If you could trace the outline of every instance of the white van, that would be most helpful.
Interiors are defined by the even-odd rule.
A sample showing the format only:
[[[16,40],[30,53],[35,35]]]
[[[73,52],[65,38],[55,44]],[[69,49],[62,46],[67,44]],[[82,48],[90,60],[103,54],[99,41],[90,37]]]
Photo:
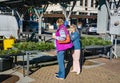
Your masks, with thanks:
[[[0,15],[0,36],[5,36],[3,37],[9,38],[11,36],[16,37],[14,38],[18,39],[18,24],[16,18],[14,16],[4,15]]]

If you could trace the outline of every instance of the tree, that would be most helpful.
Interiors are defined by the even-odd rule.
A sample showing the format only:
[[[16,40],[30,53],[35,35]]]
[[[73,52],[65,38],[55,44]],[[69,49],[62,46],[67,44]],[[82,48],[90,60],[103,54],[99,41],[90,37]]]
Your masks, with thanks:
[[[63,13],[65,17],[65,19],[70,25],[70,20],[69,22],[70,16],[76,4],[76,0],[72,2],[74,3],[71,5],[70,2],[59,2],[60,5],[63,10]],[[68,12],[67,10],[68,6],[70,10]]]

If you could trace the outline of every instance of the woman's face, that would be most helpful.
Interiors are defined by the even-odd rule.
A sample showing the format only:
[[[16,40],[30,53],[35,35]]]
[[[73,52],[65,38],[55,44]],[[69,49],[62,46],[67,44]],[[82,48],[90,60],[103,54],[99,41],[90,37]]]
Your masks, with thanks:
[[[64,24],[64,21],[62,19],[58,19],[56,22],[56,24],[58,27],[63,24]]]
[[[59,26],[59,23],[56,23],[57,26]]]
[[[70,28],[71,32],[74,32],[75,30],[75,29],[72,25]]]

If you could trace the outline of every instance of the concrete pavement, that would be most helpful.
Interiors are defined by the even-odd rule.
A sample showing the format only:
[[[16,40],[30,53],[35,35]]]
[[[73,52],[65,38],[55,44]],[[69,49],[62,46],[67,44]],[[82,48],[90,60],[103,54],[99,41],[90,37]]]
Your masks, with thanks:
[[[98,58],[94,59],[90,59],[90,61],[92,61],[98,64],[89,65],[91,64],[85,64],[85,62],[83,66],[82,73],[79,75],[75,75],[77,74],[69,72],[72,68],[72,66],[66,69],[68,69],[67,75],[65,80],[60,80],[55,78],[55,71],[56,73],[58,69],[58,65],[57,64],[55,65],[48,66],[42,67],[38,70],[29,76],[35,80],[36,81],[30,82],[33,83],[120,83],[120,58],[116,59],[108,60],[110,59],[104,58]],[[54,56],[55,54],[55,52],[49,52],[47,53]],[[66,68],[68,64],[69,63],[66,63]]]
[[[97,59],[93,59],[93,60],[101,63],[105,63],[102,65],[96,66],[89,68],[85,68],[83,67],[82,73],[79,75],[77,75],[74,73],[69,72],[65,80],[62,80],[56,79],[54,73],[55,75],[55,71],[56,73],[58,69],[58,65],[55,65],[43,67],[41,68],[37,71],[30,75],[30,77],[34,79],[36,81],[30,82],[33,83],[120,83],[120,58],[119,60],[117,59],[113,59],[111,62],[109,59],[103,58],[99,58]]]
[[[94,64],[86,64],[86,63],[88,60],[85,61],[82,69],[82,73],[79,75],[74,74],[76,73],[71,73],[70,70],[72,69],[72,65],[71,65],[68,63],[66,63],[67,72],[65,80],[60,80],[55,78],[55,73],[57,72],[58,68],[58,64],[44,66],[40,67],[37,71],[33,72],[31,75],[24,77],[23,76],[21,70],[22,69],[18,70],[14,71],[14,72],[10,70],[0,73],[1,74],[12,74],[16,75],[20,77],[19,81],[16,83],[120,83],[120,58],[110,60],[106,58],[97,58],[95,59],[89,59],[89,61],[96,63]],[[55,51],[50,51],[52,52],[46,52],[44,53],[50,56],[56,56],[56,55]]]

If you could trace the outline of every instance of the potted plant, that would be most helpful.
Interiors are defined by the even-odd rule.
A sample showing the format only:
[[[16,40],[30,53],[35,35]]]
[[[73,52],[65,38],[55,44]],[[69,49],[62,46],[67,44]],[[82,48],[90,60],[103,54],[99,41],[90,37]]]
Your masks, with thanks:
[[[43,52],[43,51],[49,51],[55,48],[54,45],[52,42],[50,43],[50,42],[19,42],[19,43],[15,43],[15,44],[13,44],[13,47],[15,48],[22,51],[23,53],[26,53],[24,55],[27,55],[28,52],[29,54],[33,54],[33,55],[31,55],[29,56],[30,58],[35,58],[35,57],[38,57],[42,55],[37,54],[40,52]],[[22,60],[23,58],[22,56],[18,56],[19,59]],[[25,59],[27,59],[27,56],[24,56]],[[38,55],[36,56],[36,55]],[[34,54],[35,54],[35,55]]]
[[[21,51],[10,49],[8,50],[1,50],[0,53],[0,71],[3,71],[9,69],[13,67],[13,57],[11,55],[19,53]]]
[[[101,38],[92,37],[84,36],[86,37],[81,37],[82,48],[83,47],[84,48],[88,46],[107,46],[112,44],[111,41],[101,39]]]
[[[84,51],[85,55],[88,55],[89,53],[89,56],[95,54],[93,55],[103,54],[107,55],[108,51],[109,53],[111,48],[112,48],[112,44],[111,41],[105,40],[104,40],[101,38],[92,37],[84,36],[86,37],[81,37],[81,40],[82,48]]]
[[[21,42],[13,44],[13,48],[14,47],[20,50],[29,51],[35,50],[42,51],[47,51],[55,48],[53,43],[43,42]]]

